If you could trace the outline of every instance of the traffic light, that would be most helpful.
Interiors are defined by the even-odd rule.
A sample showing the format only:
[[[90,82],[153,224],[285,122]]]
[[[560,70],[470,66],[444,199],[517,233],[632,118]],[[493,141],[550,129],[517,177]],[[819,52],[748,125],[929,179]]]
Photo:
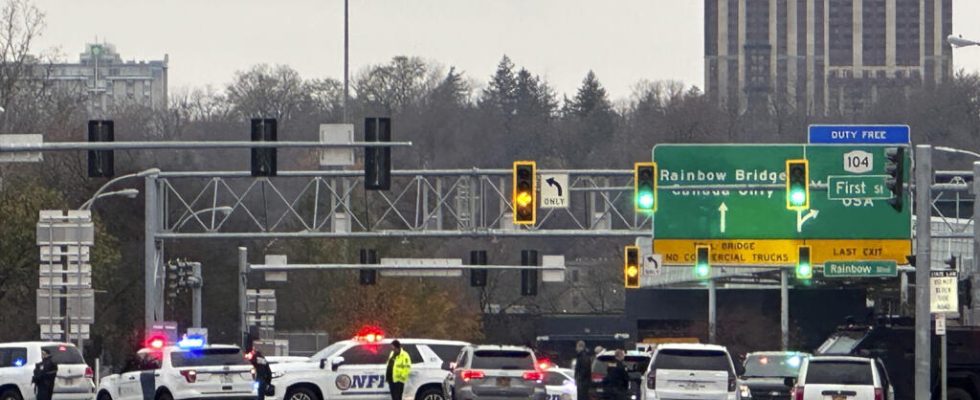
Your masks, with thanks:
[[[894,147],[885,149],[886,160],[885,171],[888,176],[886,184],[893,196],[887,202],[897,211],[902,212],[905,173],[904,169],[905,147]]]
[[[268,177],[277,175],[277,148],[251,148],[251,175],[256,177],[260,176],[264,176]],[[256,142],[273,142],[277,141],[277,120],[273,118],[253,118],[251,121],[251,141]]]
[[[796,159],[792,160],[786,160],[786,199],[787,209],[792,210],[805,210],[809,208],[809,185],[808,160],[804,159]]]
[[[639,162],[634,164],[634,200],[635,210],[639,212],[655,212],[657,208],[657,181],[656,177],[657,169],[656,163],[650,162]]]
[[[364,165],[365,171],[365,190],[389,190],[391,182],[391,164],[390,147],[365,147],[365,161]],[[365,142],[391,142],[391,122],[390,118],[365,118]]]
[[[640,286],[639,247],[630,245],[632,246],[625,246],[624,257],[624,286],[627,288],[639,288]]]
[[[90,150],[88,153],[88,177],[114,177],[114,159],[112,150]],[[114,124],[112,120],[88,120],[88,142],[114,142]]]
[[[377,269],[359,269],[359,281],[361,285],[375,285],[377,280]],[[360,249],[360,263],[364,265],[371,264],[378,264],[377,252],[373,249]]]
[[[470,285],[473,287],[485,287],[487,283],[488,273],[488,269],[470,269]],[[470,265],[487,265],[487,252],[484,250],[470,251]]]
[[[805,245],[798,247],[798,259],[796,267],[796,279],[811,279],[813,275],[813,268],[811,262],[811,246]]]
[[[696,254],[694,268],[694,276],[697,278],[702,279],[710,277],[711,272],[710,259],[710,247],[706,245],[696,245]]]
[[[521,294],[524,296],[536,296],[538,291],[538,269],[536,268],[521,269]],[[538,252],[535,250],[522,250],[521,255],[521,266],[538,266]]]
[[[536,221],[536,208],[537,202],[535,190],[536,188],[536,163],[533,161],[517,161],[513,163],[513,189],[512,193],[513,215],[513,220],[515,225],[533,225]]]

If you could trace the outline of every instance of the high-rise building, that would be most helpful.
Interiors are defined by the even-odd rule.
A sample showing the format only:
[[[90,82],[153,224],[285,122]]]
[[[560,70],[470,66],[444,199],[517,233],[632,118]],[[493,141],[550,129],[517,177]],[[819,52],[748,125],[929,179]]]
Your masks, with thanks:
[[[80,54],[79,63],[60,63],[39,65],[37,75],[53,81],[65,88],[79,91],[87,95],[87,106],[90,116],[94,118],[111,117],[112,109],[134,105],[144,106],[156,110],[161,110],[167,108],[168,84],[168,56],[164,55],[163,60],[145,61],[123,61],[114,45],[106,43],[86,44],[86,50]]]
[[[778,107],[788,107],[814,115],[855,114],[885,96],[906,95],[917,86],[939,84],[953,75],[952,51],[945,39],[952,31],[952,0],[705,0],[705,92],[721,106],[743,112],[752,109],[772,110]]]

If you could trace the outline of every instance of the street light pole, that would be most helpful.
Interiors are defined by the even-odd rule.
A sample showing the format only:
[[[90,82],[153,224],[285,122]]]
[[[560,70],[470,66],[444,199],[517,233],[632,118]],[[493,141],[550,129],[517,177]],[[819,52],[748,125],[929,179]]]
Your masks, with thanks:
[[[89,210],[95,202],[96,200],[107,197],[118,196],[122,196],[131,199],[135,198],[139,194],[139,190],[130,188],[116,191],[108,192],[103,193],[91,198],[84,203],[79,207],[79,210]]]
[[[178,230],[185,224],[190,220],[194,218],[198,215],[203,213],[212,212],[219,212],[226,216],[232,212],[233,208],[229,206],[221,206],[217,207],[213,207],[195,211],[185,217],[174,224],[173,230]]]
[[[344,96],[342,104],[343,112],[343,123],[348,123],[348,109],[349,87],[349,31],[348,27],[349,17],[348,6],[349,0],[344,0]]]

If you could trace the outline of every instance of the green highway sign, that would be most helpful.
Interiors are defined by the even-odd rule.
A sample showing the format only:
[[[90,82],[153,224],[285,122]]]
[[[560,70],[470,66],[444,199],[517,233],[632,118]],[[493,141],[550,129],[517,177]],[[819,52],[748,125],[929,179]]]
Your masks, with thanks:
[[[827,181],[828,185],[827,190],[827,195],[830,200],[843,200],[857,197],[878,200],[885,200],[890,199],[892,195],[886,184],[888,177],[887,175],[868,175],[866,176],[859,175],[855,176],[828,176]]]
[[[911,239],[911,203],[908,190],[911,165],[907,151],[904,162],[905,185],[901,209],[897,210],[888,203],[892,195],[886,184],[886,146],[864,145],[800,145],[664,144],[653,147],[653,159],[657,164],[658,194],[658,208],[654,216],[654,239]],[[785,183],[787,160],[808,160],[809,208],[797,210],[787,210]]]
[[[828,278],[848,278],[855,277],[859,278],[870,277],[893,277],[897,276],[897,264],[893,261],[828,261],[824,264],[823,271],[823,275]]]

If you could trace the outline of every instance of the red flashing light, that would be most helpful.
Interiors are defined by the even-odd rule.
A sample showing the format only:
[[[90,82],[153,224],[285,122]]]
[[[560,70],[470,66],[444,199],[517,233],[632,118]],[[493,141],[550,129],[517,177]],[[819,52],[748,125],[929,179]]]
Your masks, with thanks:
[[[147,347],[155,350],[159,350],[163,348],[166,344],[166,338],[159,336],[153,336],[147,340],[146,345]]]
[[[762,357],[759,359],[759,363],[763,365],[767,365],[769,360],[768,359],[767,357]]]
[[[461,373],[461,377],[465,383],[475,379],[484,379],[486,374],[482,371],[474,370],[465,370]]]
[[[543,380],[543,373],[539,371],[527,371],[529,372],[524,372],[522,376],[524,380],[529,381],[539,381]]]
[[[555,366],[547,359],[539,359],[538,362],[538,369],[541,370],[546,370]]]
[[[64,345],[60,345],[58,349],[61,353],[62,352],[66,351],[66,346]]]
[[[377,343],[381,341],[385,338],[384,332],[380,328],[376,326],[365,326],[358,331],[355,336],[355,340],[362,341],[370,343]]]

